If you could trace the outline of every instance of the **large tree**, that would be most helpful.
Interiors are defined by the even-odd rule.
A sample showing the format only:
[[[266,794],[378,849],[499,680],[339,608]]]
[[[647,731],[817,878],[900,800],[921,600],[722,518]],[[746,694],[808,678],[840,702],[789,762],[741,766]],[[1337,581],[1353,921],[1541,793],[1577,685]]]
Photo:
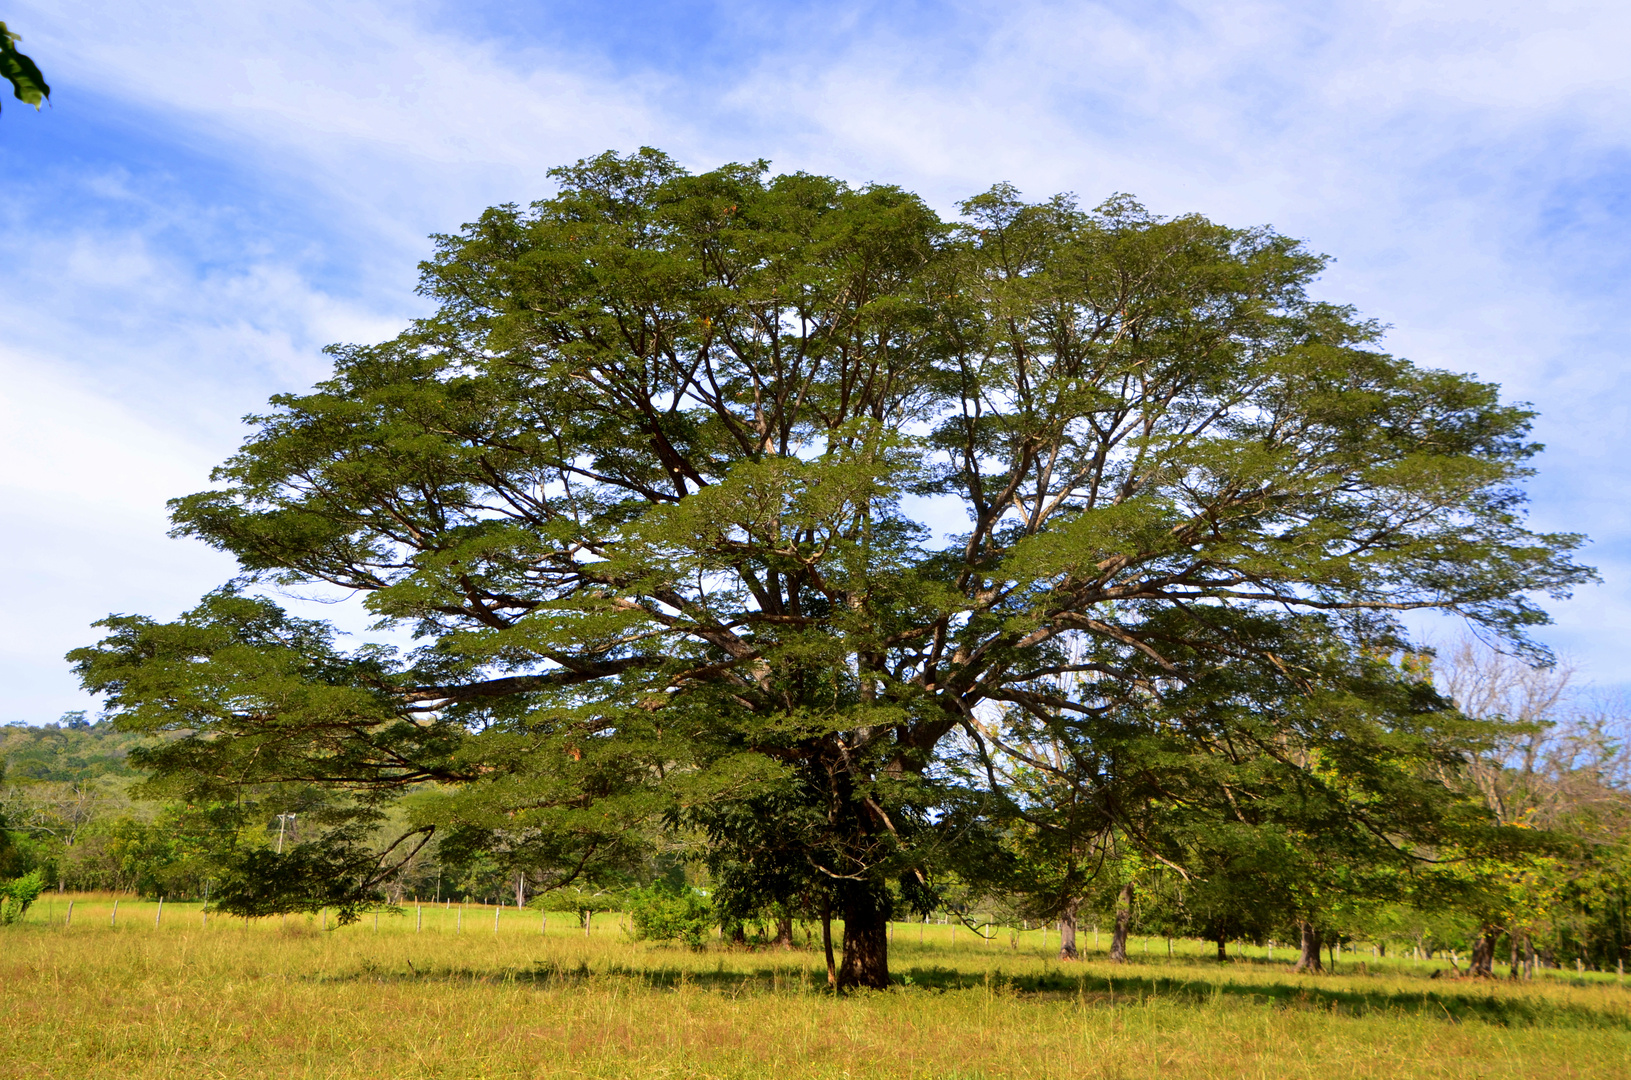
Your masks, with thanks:
[[[334,375],[309,394],[279,396],[209,491],[173,503],[175,530],[235,554],[249,580],[359,593],[384,625],[410,628],[424,644],[412,654],[338,649],[325,629],[228,590],[173,625],[122,615],[99,646],[73,654],[82,674],[131,728],[188,732],[148,758],[164,774],[203,790],[299,781],[345,788],[364,806],[411,794],[415,828],[480,830],[536,842],[561,881],[587,872],[641,820],[699,815],[715,843],[730,845],[730,808],[779,808],[739,857],[771,860],[780,888],[829,897],[844,921],[843,985],[888,984],[886,919],[901,881],[923,886],[958,839],[942,804],[962,792],[945,755],[978,741],[981,710],[1039,700],[1065,671],[1134,683],[1151,664],[1179,684],[1243,659],[1274,669],[1269,641],[1219,629],[1240,612],[1314,611],[1357,643],[1409,609],[1450,610],[1518,642],[1544,617],[1530,595],[1563,592],[1589,574],[1568,559],[1576,537],[1527,532],[1520,513],[1530,411],[1499,402],[1496,387],[1377,352],[1378,326],[1306,294],[1324,260],[1270,229],[1232,229],[1192,216],[1161,220],[1123,196],[1087,212],[1065,197],[1030,205],[1005,185],[968,201],[950,225],[905,191],[736,164],[695,176],[647,149],[555,170],[559,193],[528,208],[502,205],[437,243],[420,285],[438,310],[386,344],[333,347]]]

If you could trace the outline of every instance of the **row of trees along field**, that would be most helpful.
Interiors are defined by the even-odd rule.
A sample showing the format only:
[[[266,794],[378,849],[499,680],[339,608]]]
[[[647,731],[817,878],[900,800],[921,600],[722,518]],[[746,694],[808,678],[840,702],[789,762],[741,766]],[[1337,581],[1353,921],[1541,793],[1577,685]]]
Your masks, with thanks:
[[[277,396],[207,491],[172,502],[174,530],[234,554],[243,574],[175,621],[111,615],[100,643],[70,654],[86,688],[102,696],[161,815],[146,826],[172,867],[207,867],[223,909],[248,914],[372,903],[449,884],[549,897],[592,895],[675,871],[707,878],[712,914],[727,925],[804,916],[842,924],[841,986],[888,985],[888,919],[937,909],[1076,923],[1095,910],[1121,941],[1133,925],[1231,940],[1292,937],[1309,967],[1341,936],[1465,943],[1482,973],[1503,940],[1608,964],[1623,948],[1624,790],[1607,727],[1512,707],[1519,687],[1546,683],[1538,602],[1594,577],[1571,559],[1581,537],[1529,531],[1522,516],[1532,414],[1488,384],[1381,353],[1379,325],[1308,293],[1325,260],[1276,232],[1152,215],[1125,195],[1086,211],[1066,196],[1031,204],[1004,185],[965,201],[950,222],[909,192],[736,164],[696,176],[646,149],[554,170],[558,193],[529,207],[501,206],[436,242],[419,287],[436,311],[384,344],[332,346],[333,376],[308,393]],[[1483,699],[1437,680],[1401,621],[1410,611],[1452,614],[1503,651],[1481,662]],[[279,590],[354,597],[415,646],[356,645],[268,599]]]

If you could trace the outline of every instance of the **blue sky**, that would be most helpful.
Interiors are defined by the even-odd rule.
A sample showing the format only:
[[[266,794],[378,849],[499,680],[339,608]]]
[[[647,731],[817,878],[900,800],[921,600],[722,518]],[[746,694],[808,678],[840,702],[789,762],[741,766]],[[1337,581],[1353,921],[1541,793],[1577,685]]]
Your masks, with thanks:
[[[95,637],[88,623],[113,610],[172,616],[233,571],[224,558],[165,535],[164,499],[201,488],[270,393],[302,389],[324,373],[323,344],[386,338],[423,307],[411,291],[428,232],[452,230],[490,204],[547,195],[546,169],[598,151],[658,145],[694,168],[766,156],[778,167],[907,185],[941,208],[1004,179],[1036,197],[1072,190],[1088,202],[1126,190],[1163,214],[1197,211],[1233,225],[1270,224],[1336,257],[1319,290],[1391,325],[1388,347],[1423,364],[1480,374],[1539,407],[1540,473],[1530,486],[1537,526],[1586,532],[1605,582],[1558,606],[1544,638],[1599,686],[1631,682],[1622,654],[1631,636],[1631,273],[1631,4],[1526,2],[760,3],[394,3],[237,0],[233,3],[10,2],[0,13],[53,83],[52,105],[40,114],[13,102],[0,115],[0,260],[0,555],[11,576],[0,598],[0,720],[43,721],[86,706],[60,656]],[[324,609],[354,627],[354,610]]]

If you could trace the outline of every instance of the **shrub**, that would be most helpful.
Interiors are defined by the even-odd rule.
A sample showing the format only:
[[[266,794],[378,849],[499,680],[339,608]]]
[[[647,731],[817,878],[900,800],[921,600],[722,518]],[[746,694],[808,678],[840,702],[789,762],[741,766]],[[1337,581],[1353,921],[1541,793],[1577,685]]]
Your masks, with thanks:
[[[647,887],[630,890],[628,905],[634,935],[637,940],[682,941],[695,951],[705,947],[709,930],[714,921],[711,907],[707,899],[696,890],[688,886],[667,881],[658,881]]]
[[[0,884],[0,925],[10,924],[19,920],[32,904],[44,887],[44,880],[40,871],[37,869],[28,874]]]

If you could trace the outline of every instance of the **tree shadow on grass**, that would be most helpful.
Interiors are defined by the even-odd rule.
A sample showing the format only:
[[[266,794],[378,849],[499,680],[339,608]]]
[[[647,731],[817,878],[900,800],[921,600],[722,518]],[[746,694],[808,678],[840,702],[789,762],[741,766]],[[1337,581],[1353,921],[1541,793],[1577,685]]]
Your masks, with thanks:
[[[1371,1015],[1408,1015],[1454,1022],[1477,1021],[1507,1027],[1550,1027],[1631,1031],[1631,1016],[1543,998],[1461,993],[1322,985],[1312,979],[1249,985],[1204,979],[1142,974],[1130,969],[1124,976],[1054,971],[1039,975],[1006,975],[996,970],[987,978],[947,968],[910,969],[902,980],[927,989],[950,990],[989,986],[999,991],[1040,998],[1076,997],[1112,1007],[1157,1001],[1196,1006],[1229,1001],[1291,1010],[1320,1011],[1356,1017]]]
[[[671,991],[688,988],[737,996],[750,993],[804,993],[827,992],[825,970],[811,971],[807,977],[785,968],[764,967],[753,971],[727,970],[722,965],[713,970],[672,967],[633,966],[618,964],[591,967],[585,960],[573,965],[546,959],[528,968],[485,969],[447,966],[417,967],[409,960],[405,967],[390,969],[368,962],[354,971],[338,975],[331,973],[312,977],[318,981],[422,982],[465,983],[478,985],[523,984],[547,988],[571,988],[595,982],[615,981],[657,991]]]
[[[1351,1016],[1411,1016],[1455,1023],[1474,1021],[1500,1026],[1631,1031],[1631,1015],[1541,998],[1497,995],[1323,985],[1312,979],[1246,985],[1202,978],[1144,974],[1132,969],[1117,975],[1055,970],[1042,974],[973,973],[948,967],[918,966],[896,974],[897,984],[906,989],[935,993],[980,991],[1039,1001],[1073,1000],[1089,1006],[1114,1008],[1160,1002],[1196,1008],[1224,1003]],[[565,988],[614,981],[654,991],[694,990],[736,996],[755,994],[829,994],[825,970],[763,967],[754,970],[700,969],[674,966],[566,965],[549,959],[527,968],[499,970],[449,967],[387,970],[370,964],[340,980],[399,982],[427,981],[477,984],[523,984],[546,988]]]

